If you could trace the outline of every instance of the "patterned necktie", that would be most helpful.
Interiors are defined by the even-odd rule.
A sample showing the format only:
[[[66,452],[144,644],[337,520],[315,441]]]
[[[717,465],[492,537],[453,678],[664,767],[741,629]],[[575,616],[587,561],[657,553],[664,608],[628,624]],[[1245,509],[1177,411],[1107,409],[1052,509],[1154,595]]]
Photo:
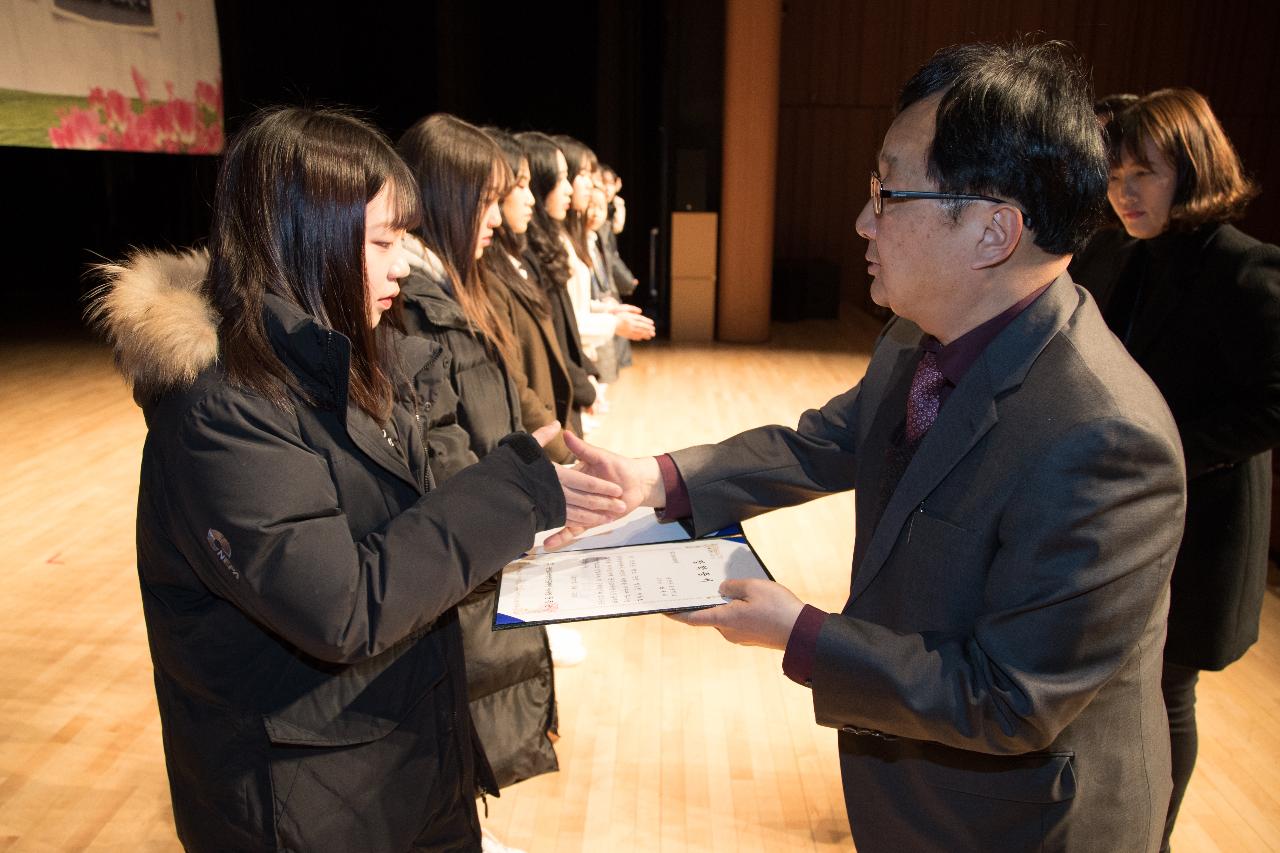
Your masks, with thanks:
[[[907,443],[912,445],[919,441],[936,420],[940,405],[940,393],[946,380],[939,368],[937,356],[933,351],[925,350],[918,364],[912,380],[907,403],[907,415],[905,428]]]

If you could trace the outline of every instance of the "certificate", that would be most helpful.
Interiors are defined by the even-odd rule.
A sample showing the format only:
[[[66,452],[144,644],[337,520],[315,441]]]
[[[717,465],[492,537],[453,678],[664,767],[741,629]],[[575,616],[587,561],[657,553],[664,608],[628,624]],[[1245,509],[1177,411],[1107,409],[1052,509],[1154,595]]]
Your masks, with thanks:
[[[772,578],[741,532],[725,537],[565,551],[533,553],[506,566],[501,574],[494,619],[494,629],[549,623],[706,608],[727,602],[718,592],[721,581],[730,578]]]

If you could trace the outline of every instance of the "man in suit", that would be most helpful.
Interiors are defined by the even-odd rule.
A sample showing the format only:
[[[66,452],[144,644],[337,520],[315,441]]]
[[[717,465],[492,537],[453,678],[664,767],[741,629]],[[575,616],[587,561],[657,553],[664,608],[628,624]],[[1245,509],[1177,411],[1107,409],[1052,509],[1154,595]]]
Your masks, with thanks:
[[[1159,684],[1170,575],[1184,513],[1184,477],[1177,431],[1159,393],[1108,330],[1091,298],[1066,275],[1067,264],[1097,222],[1106,185],[1106,163],[1084,76],[1060,45],[960,46],[941,51],[906,84],[880,152],[870,199],[856,221],[867,241],[874,300],[894,310],[860,385],[802,416],[797,429],[770,426],[654,459],[627,459],[570,439],[583,467],[622,485],[625,503],[665,507],[667,516],[691,515],[698,532],[836,491],[856,489],[857,530],[850,597],[840,614],[824,614],[772,581],[729,581],[720,588],[729,604],[680,616],[686,624],[716,626],[729,641],[784,649],[783,671],[811,689],[817,723],[839,729],[839,754],[852,833],[859,851],[1153,851],[1159,843],[1170,788],[1169,743]]]

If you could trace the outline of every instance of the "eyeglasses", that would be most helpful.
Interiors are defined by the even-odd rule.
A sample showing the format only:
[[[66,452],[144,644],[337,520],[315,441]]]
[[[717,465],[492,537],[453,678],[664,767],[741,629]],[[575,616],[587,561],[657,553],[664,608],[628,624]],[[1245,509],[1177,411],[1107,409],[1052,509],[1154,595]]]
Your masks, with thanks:
[[[890,190],[883,188],[880,177],[877,173],[872,172],[870,176],[870,194],[873,210],[876,216],[881,215],[883,208],[883,199],[887,198],[912,199],[925,199],[986,201],[1001,204],[1010,204],[1007,201],[984,195],[948,193],[928,191]],[[1023,212],[1023,223],[1025,227],[1031,228],[1031,219]]]

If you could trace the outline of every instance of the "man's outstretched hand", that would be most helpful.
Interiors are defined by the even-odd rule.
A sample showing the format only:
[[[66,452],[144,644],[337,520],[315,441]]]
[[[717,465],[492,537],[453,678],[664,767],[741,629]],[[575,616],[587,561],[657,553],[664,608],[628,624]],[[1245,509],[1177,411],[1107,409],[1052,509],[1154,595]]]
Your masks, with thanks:
[[[586,473],[577,466],[554,465],[566,502],[566,526],[581,530],[609,522],[631,510],[622,502],[623,490],[616,482]],[[537,429],[531,434],[543,448],[562,431],[559,422],[553,422]],[[572,433],[565,432],[566,439],[573,438]]]
[[[665,506],[665,491],[656,459],[652,457],[633,458],[623,456],[590,444],[570,432],[564,432],[565,443],[579,461],[565,470],[583,478],[581,488],[571,486],[575,481],[561,480],[568,506],[566,527],[547,539],[545,547],[552,549],[568,544],[589,528],[623,516],[639,506]],[[602,481],[614,485],[618,491],[604,495],[596,484]],[[600,504],[599,499],[606,496],[615,499],[607,511]]]

